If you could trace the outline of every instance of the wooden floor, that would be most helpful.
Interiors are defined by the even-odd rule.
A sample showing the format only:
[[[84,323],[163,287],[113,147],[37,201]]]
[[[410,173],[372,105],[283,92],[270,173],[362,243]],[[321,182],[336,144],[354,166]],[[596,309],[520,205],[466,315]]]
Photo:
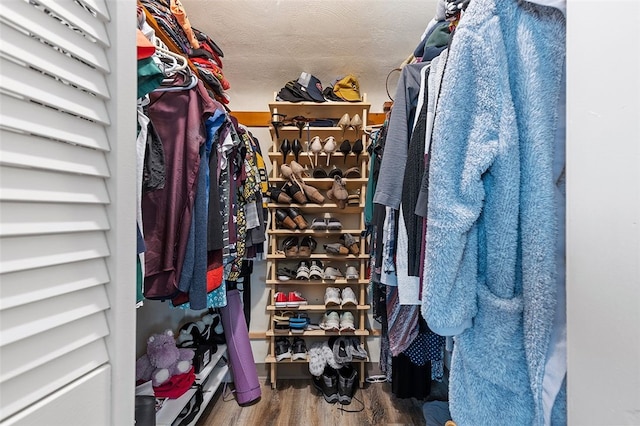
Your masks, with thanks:
[[[309,380],[279,380],[277,389],[273,391],[268,383],[262,382],[262,395],[260,401],[249,407],[240,407],[231,395],[222,396],[220,390],[211,402],[198,422],[196,426],[219,426],[223,425],[254,426],[291,426],[295,425],[326,426],[335,425],[346,426],[385,425],[425,425],[422,410],[423,402],[415,399],[398,399],[392,395],[389,383],[365,383],[365,387],[356,391],[355,397],[364,403],[364,409],[360,412],[344,412],[339,410],[340,404],[329,404],[317,392]],[[357,410],[363,407],[355,398],[350,405],[342,406],[348,410]]]

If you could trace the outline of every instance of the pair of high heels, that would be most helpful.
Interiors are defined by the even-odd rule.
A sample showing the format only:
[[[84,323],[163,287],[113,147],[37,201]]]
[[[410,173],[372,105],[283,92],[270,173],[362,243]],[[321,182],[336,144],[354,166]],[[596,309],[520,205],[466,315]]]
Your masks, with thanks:
[[[302,178],[302,174],[305,173],[305,169],[298,163],[292,160],[291,165],[283,164],[280,167],[281,174],[292,183],[295,184],[301,188],[307,198],[311,201],[317,204],[323,204],[326,198],[314,187],[306,184]]]
[[[290,142],[289,139],[285,138],[280,145],[280,150],[283,156],[283,164],[286,163],[286,159],[287,155],[291,152],[293,153],[296,161],[298,161],[300,152],[302,151],[302,145],[299,139],[297,138],[294,139],[293,142]]]
[[[347,155],[352,151],[356,156],[356,162],[360,161],[359,160],[359,155],[363,152],[364,146],[363,148],[363,143],[361,139],[356,139],[352,146],[349,140],[345,140],[340,144],[339,150],[344,156],[344,163],[346,163]]]
[[[335,151],[337,146],[335,141],[335,137],[331,136],[326,138],[322,142],[319,136],[314,136],[310,142],[309,147],[310,151],[314,153],[315,164],[313,166],[314,168],[318,166],[318,154],[324,151],[327,155],[326,166],[329,166],[331,154]]]
[[[347,129],[353,129],[356,133],[356,137],[358,137],[361,130],[363,126],[363,122],[360,116],[356,114],[351,118],[347,112],[341,118],[338,123],[338,127],[342,128],[343,138],[345,133]]]

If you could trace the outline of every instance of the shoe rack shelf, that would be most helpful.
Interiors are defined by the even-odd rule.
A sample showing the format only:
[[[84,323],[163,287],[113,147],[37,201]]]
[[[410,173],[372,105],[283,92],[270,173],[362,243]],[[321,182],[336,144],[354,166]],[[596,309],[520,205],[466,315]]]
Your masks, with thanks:
[[[276,340],[283,337],[289,339],[302,336],[308,349],[312,343],[325,341],[334,336],[355,336],[362,346],[366,347],[366,339],[371,333],[367,326],[367,313],[371,308],[367,301],[367,269],[369,261],[365,239],[362,235],[364,227],[364,208],[368,177],[369,157],[365,149],[359,153],[341,151],[312,153],[309,147],[310,142],[315,136],[325,143],[332,135],[338,148],[347,139],[352,147],[357,140],[361,141],[363,148],[367,148],[367,136],[365,132],[370,106],[364,95],[365,102],[337,102],[311,103],[274,102],[269,104],[270,114],[281,118],[284,123],[270,129],[273,144],[267,154],[273,166],[269,180],[271,187],[281,188],[289,180],[280,174],[280,166],[294,160],[307,170],[301,175],[304,183],[315,188],[325,196],[325,202],[321,204],[311,202],[284,204],[272,200],[267,204],[271,224],[268,229],[269,250],[267,256],[267,284],[270,302],[266,307],[270,326],[266,333],[270,348],[264,362],[269,366],[271,386],[276,388],[278,365],[308,363],[307,359],[297,360],[285,359],[278,361],[276,357]],[[287,311],[308,315],[312,324],[318,324],[324,313],[332,311],[353,313],[355,331],[331,331],[308,329],[302,332],[283,332],[274,328],[274,316]],[[321,261],[324,268],[328,266],[338,268],[344,275],[346,266],[356,267],[359,279],[299,279],[279,280],[277,270],[282,267],[295,271],[300,261]],[[296,208],[310,226],[313,219],[329,218],[338,219],[342,225],[341,230],[289,229],[279,226],[276,217],[276,210]],[[342,181],[351,198],[343,209],[326,195],[334,184],[334,179],[330,177],[312,178],[315,164],[328,172],[337,168],[344,172],[355,167],[359,173],[352,177],[343,177]],[[286,256],[281,246],[284,239],[292,236],[311,237],[318,242],[310,256]],[[343,306],[324,306],[324,293],[327,287],[345,288],[350,286],[356,295],[357,305]],[[308,123],[314,120],[331,119],[336,123],[346,114],[352,119],[358,114],[362,122],[361,127],[319,126],[306,125],[299,127],[287,120],[304,118]],[[326,253],[322,244],[336,242],[344,234],[351,235],[357,242],[359,254],[340,254]],[[289,308],[275,307],[275,296],[277,292],[289,292],[298,291],[308,301],[307,305]],[[302,149],[297,156],[291,151],[284,156],[280,149],[283,139],[300,141]],[[354,367],[359,369],[359,385],[364,386],[365,364],[368,360],[353,359]]]

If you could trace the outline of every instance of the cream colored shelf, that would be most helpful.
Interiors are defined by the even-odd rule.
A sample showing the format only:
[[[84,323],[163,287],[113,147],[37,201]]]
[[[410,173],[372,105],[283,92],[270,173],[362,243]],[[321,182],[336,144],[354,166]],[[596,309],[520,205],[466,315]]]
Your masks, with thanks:
[[[326,230],[314,230],[310,229],[300,230],[276,229],[274,230],[269,230],[269,234],[278,236],[299,235],[316,235],[320,236],[325,235],[337,235],[346,234],[359,235],[362,231],[358,229]],[[309,227],[311,224],[309,222]]]
[[[266,359],[272,388],[276,386],[278,364],[306,363],[306,360],[289,360],[275,361],[275,338],[300,336],[305,337],[356,336],[360,343],[366,346],[366,337],[372,333],[367,327],[367,312],[372,308],[367,302],[368,279],[364,279],[370,255],[365,254],[366,238],[361,231],[365,229],[364,214],[364,203],[366,199],[370,158],[366,151],[359,154],[350,153],[345,155],[337,150],[329,155],[323,152],[317,155],[317,165],[328,172],[335,166],[344,172],[349,168],[358,167],[361,178],[343,178],[343,182],[349,194],[358,194],[358,203],[340,207],[327,198],[325,203],[290,204],[268,203],[272,225],[268,232],[270,248],[267,257],[267,284],[270,292],[266,308],[271,325],[274,315],[279,311],[307,312],[316,315],[331,310],[352,312],[358,328],[354,331],[338,331],[312,330],[301,333],[276,332],[272,327],[264,333],[269,343],[269,352]],[[289,123],[277,130],[280,136],[276,139],[275,128],[271,126],[272,145],[268,152],[273,167],[269,177],[270,185],[280,187],[287,181],[280,174],[281,162],[291,162],[296,156],[290,152],[284,159],[279,147],[284,138],[291,140],[299,138],[305,151],[299,153],[298,162],[307,169],[307,174],[311,175],[316,161],[316,154],[306,152],[309,139],[318,136],[324,140],[328,136],[334,136],[338,147],[346,139],[352,143],[360,139],[366,148],[368,135],[363,130],[343,129],[337,126],[304,128],[301,136],[297,127]],[[285,122],[299,115],[309,119],[331,119],[338,120],[346,113],[352,118],[358,113],[366,129],[370,106],[364,95],[363,102],[292,103],[288,102],[273,102],[269,104],[271,114],[285,114]],[[358,302],[357,306],[325,306],[321,297],[309,299],[312,304],[292,308],[277,307],[273,304],[277,286],[293,286],[304,287],[313,292],[321,292],[322,288],[331,286],[352,287]],[[348,280],[344,278],[333,280],[277,280],[277,267],[303,260],[321,260],[327,264],[345,263],[357,268],[358,279]],[[288,230],[276,225],[275,209],[298,208],[311,226],[311,217],[333,216],[346,226],[340,230]],[[286,236],[312,235],[318,238],[317,252],[306,257],[286,256],[279,246]],[[361,251],[359,255],[345,255],[325,253],[320,240],[335,241],[340,234],[350,234],[356,239]],[[324,196],[334,184],[334,178],[315,178],[306,176],[302,178],[306,184],[317,188]],[[365,361],[359,363],[360,373],[360,386],[364,385]]]
[[[337,332],[333,331],[317,330],[304,331],[303,333],[294,333],[290,332],[284,333],[276,333],[269,329],[266,333],[266,337],[271,337],[304,336],[366,336],[370,335],[370,330],[364,330],[346,331],[342,332],[338,331]]]
[[[303,285],[303,286],[314,285],[334,286],[335,285],[345,285],[368,284],[369,280],[358,279],[350,280],[343,279],[333,280],[294,280],[294,279],[286,281],[275,280],[267,279],[266,282],[267,285],[294,285],[298,286]]]
[[[340,311],[367,310],[372,307],[369,305],[350,305],[342,307],[337,305],[302,305],[298,307],[277,307],[274,305],[267,305],[267,311],[327,311],[331,310]]]
[[[273,259],[274,260],[278,259],[285,260],[289,259],[289,260],[320,259],[326,259],[330,260],[343,259],[351,260],[360,259],[367,259],[370,257],[368,255],[364,254],[355,255],[351,254],[347,255],[320,253],[312,253],[310,257],[294,256],[287,256],[283,254],[267,254],[267,260]]]

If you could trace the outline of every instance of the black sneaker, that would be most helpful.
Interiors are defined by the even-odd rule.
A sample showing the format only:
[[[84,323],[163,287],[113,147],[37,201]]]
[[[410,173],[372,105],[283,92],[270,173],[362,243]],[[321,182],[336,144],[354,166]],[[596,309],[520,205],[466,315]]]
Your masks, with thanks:
[[[305,342],[301,337],[296,337],[293,342],[292,353],[291,357],[293,361],[298,359],[302,360],[306,360],[307,356],[307,351]]]
[[[320,375],[320,383],[322,391],[323,396],[326,402],[333,404],[337,402],[339,397],[338,392],[338,376],[337,371],[327,365],[321,377]]]
[[[284,359],[291,359],[291,344],[288,338],[281,337],[276,339],[275,344],[276,361],[280,361]]]
[[[346,365],[339,370],[338,371],[338,399],[340,403],[344,405],[348,405],[351,403],[353,396],[355,392],[355,387],[357,379],[357,371],[350,365]]]

